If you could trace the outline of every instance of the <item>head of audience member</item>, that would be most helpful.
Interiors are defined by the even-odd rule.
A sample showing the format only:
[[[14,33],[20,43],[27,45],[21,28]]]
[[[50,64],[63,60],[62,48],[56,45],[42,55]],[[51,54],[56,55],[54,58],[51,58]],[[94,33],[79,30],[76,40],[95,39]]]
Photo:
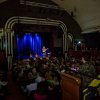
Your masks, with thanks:
[[[33,76],[32,72],[28,72],[28,79],[33,79],[34,76]]]
[[[82,63],[86,63],[84,62],[90,61],[91,57],[91,54],[88,52],[83,52],[82,55]]]

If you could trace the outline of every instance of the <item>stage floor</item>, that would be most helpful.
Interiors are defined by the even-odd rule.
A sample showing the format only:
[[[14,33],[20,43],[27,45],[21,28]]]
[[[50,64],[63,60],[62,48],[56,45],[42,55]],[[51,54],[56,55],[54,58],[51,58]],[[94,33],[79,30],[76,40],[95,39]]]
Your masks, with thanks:
[[[29,59],[31,57],[29,56],[26,55],[22,56],[17,56],[17,58],[18,60],[23,59]],[[42,58],[43,57],[41,53],[40,55],[37,56],[40,58]],[[35,55],[32,55],[32,58],[35,58]]]

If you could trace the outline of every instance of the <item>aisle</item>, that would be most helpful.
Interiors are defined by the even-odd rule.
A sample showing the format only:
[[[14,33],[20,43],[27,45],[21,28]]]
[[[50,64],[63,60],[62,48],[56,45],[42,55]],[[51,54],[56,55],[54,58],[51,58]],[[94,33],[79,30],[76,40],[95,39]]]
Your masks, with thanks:
[[[27,100],[25,95],[23,95],[14,81],[13,82],[11,71],[9,71],[8,74],[7,78],[8,76],[8,93],[9,91],[8,95],[5,96],[5,100]]]

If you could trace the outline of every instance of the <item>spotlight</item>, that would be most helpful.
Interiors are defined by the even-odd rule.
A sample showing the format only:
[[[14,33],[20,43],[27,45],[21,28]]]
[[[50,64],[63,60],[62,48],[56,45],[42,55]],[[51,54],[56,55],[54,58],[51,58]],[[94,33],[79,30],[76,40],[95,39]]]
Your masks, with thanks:
[[[81,44],[81,41],[78,41],[78,44]]]

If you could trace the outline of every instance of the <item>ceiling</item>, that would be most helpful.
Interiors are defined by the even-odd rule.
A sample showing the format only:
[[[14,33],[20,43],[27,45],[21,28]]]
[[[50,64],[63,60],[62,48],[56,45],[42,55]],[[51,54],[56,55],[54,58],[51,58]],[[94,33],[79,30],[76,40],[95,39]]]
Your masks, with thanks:
[[[80,26],[82,30],[82,33],[89,33],[93,32],[98,31],[100,32],[100,0],[50,0],[52,1],[59,5],[59,6],[63,8],[77,21]],[[1,3],[5,1],[8,1],[6,0],[0,0],[0,4]]]
[[[59,5],[59,6],[63,8],[71,15],[72,15],[72,16],[78,23],[82,29],[83,32],[81,33],[88,33],[96,31],[100,31],[100,0],[51,0],[54,2]]]
[[[8,1],[6,0],[0,0],[0,4],[1,3],[5,1]]]

